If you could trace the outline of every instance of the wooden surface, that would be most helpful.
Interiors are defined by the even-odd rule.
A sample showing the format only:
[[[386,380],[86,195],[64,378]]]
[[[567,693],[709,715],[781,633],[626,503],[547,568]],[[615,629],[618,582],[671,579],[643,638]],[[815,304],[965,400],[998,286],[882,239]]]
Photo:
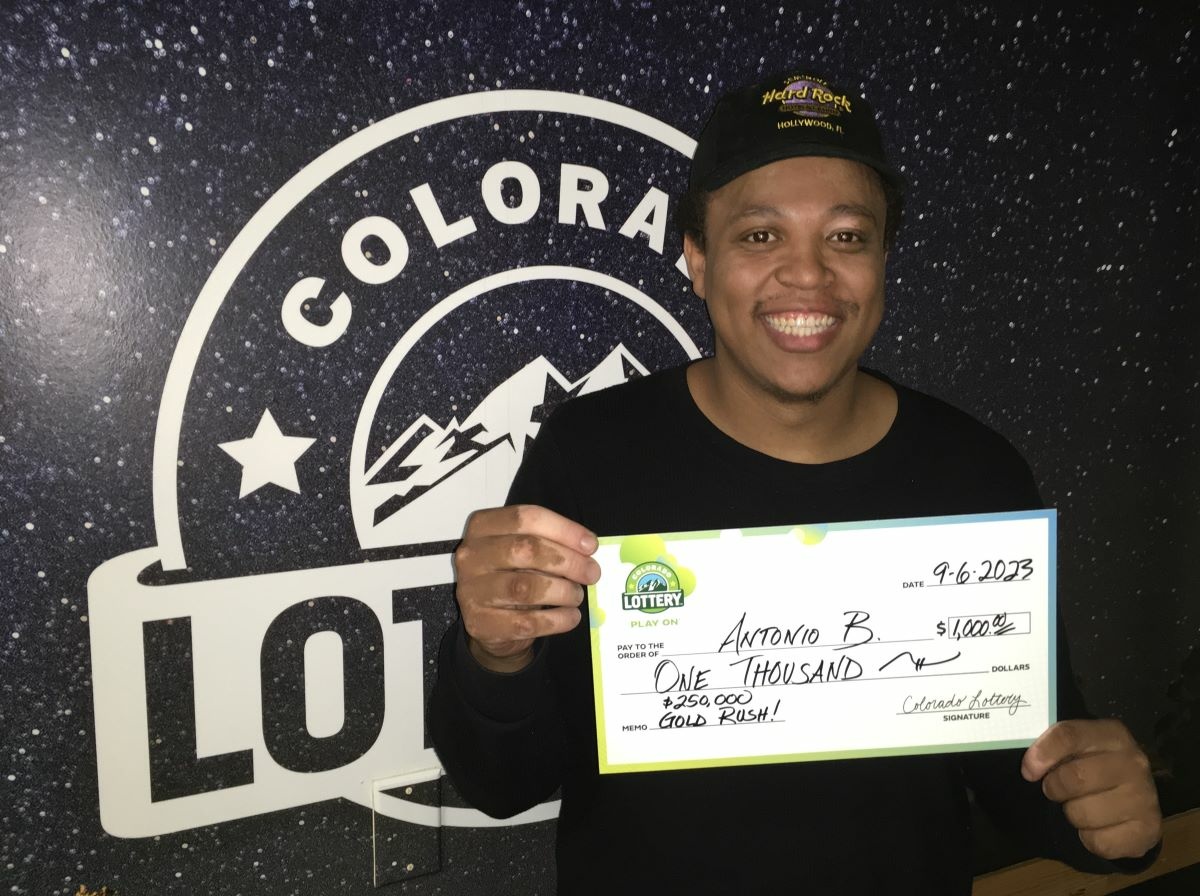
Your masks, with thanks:
[[[976,877],[972,896],[1103,896],[1200,862],[1200,808],[1167,818],[1164,823],[1163,848],[1157,861],[1148,870],[1136,875],[1115,874],[1097,875],[1076,871],[1057,861],[1040,859],[1026,862]]]

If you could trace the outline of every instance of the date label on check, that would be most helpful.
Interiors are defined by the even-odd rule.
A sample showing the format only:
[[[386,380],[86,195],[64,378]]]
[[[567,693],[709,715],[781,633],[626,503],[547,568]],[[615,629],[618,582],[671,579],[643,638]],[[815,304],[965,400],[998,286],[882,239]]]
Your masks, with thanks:
[[[588,592],[600,773],[607,773],[1025,747],[1055,720],[1055,610],[1056,514],[1047,510],[1022,512],[601,538],[596,554],[602,577]]]

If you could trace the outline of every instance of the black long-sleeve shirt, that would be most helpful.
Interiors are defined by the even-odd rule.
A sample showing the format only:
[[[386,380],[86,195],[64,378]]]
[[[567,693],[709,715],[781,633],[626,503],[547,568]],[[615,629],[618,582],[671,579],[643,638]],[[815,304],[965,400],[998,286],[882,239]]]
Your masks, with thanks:
[[[515,675],[491,674],[470,657],[461,628],[452,629],[444,643],[429,721],[439,757],[464,797],[489,814],[506,817],[544,800],[561,786],[557,855],[560,893],[708,893],[967,894],[971,888],[971,838],[967,786],[995,819],[1039,853],[1100,873],[1115,867],[1087,852],[1058,806],[1020,776],[1021,750],[1013,750],[599,775],[586,603],[583,622],[573,632],[540,641],[533,664]],[[824,465],[795,464],[763,455],[724,435],[694,405],[681,368],[568,402],[542,428],[512,486],[509,502],[542,504],[604,535],[681,531],[1023,510],[1042,506],[1032,474],[1015,449],[995,432],[938,400],[899,386],[897,418],[883,440],[863,454]],[[1059,634],[1058,717],[1085,717],[1086,709],[1070,674],[1065,641]]]

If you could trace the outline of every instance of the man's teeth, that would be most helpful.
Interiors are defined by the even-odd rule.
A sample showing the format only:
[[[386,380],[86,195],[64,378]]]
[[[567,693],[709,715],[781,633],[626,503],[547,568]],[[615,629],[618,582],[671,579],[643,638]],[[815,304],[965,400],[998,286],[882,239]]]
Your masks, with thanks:
[[[830,315],[818,314],[786,314],[782,315],[765,315],[764,319],[769,327],[777,331],[792,336],[812,336],[833,326],[836,322],[836,318]]]

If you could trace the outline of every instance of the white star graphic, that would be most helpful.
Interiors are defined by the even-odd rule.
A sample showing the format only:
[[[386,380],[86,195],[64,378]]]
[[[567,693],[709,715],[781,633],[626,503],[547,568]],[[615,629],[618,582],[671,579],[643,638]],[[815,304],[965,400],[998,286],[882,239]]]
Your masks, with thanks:
[[[242,465],[242,473],[239,498],[244,497],[266,484],[273,483],[293,492],[300,493],[295,465],[300,456],[315,442],[314,438],[283,435],[268,409],[264,411],[253,437],[222,443],[218,446]]]

